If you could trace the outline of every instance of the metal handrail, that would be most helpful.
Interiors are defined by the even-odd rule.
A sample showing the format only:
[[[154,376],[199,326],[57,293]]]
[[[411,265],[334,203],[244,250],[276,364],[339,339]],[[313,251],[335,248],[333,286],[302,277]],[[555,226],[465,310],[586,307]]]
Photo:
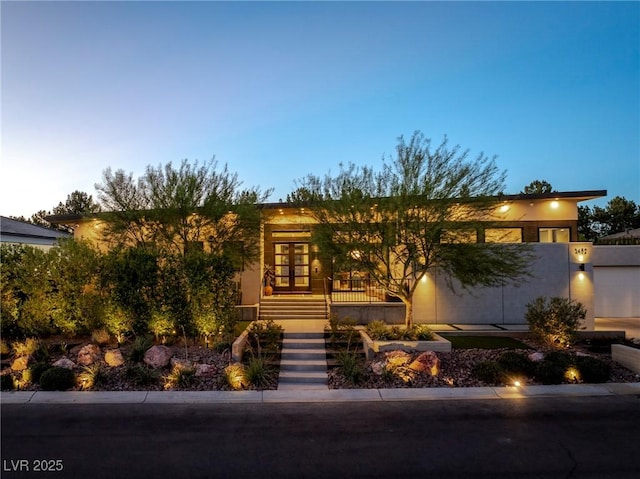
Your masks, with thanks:
[[[336,303],[345,302],[370,303],[387,301],[387,297],[386,290],[376,282],[369,279],[350,279],[335,281],[328,278],[331,282],[331,301]]]

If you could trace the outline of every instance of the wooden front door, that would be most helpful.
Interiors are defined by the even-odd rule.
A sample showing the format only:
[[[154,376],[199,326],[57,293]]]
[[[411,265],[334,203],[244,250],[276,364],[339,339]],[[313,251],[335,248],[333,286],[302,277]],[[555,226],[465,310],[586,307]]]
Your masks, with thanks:
[[[275,285],[274,290],[276,292],[310,291],[310,272],[309,243],[286,242],[274,244]]]

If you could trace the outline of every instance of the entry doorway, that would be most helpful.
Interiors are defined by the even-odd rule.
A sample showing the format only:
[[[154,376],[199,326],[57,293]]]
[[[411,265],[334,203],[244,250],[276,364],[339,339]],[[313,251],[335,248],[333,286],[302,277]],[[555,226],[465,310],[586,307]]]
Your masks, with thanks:
[[[287,242],[274,243],[274,258],[275,280],[274,292],[286,293],[287,292],[305,292],[310,291],[311,287],[310,276],[310,266],[309,243]]]

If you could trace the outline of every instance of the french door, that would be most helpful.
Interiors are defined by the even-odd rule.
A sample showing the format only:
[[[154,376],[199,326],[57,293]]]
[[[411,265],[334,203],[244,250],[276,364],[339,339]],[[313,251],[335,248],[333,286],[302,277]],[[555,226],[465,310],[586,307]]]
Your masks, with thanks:
[[[274,252],[275,282],[274,292],[280,292],[310,291],[310,277],[309,244],[305,243],[285,242],[287,243],[274,243]]]

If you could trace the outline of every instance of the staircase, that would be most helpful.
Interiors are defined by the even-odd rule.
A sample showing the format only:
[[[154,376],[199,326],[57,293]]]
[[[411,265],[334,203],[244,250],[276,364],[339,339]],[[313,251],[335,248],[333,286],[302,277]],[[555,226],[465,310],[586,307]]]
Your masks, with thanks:
[[[280,369],[278,389],[327,389],[327,367],[324,332],[289,332],[285,329],[281,354]]]
[[[260,305],[260,310],[259,319],[288,320],[327,320],[325,300],[323,298],[298,296],[272,296],[262,298]]]
[[[261,298],[259,319],[272,319],[282,325],[284,329],[284,334],[281,355],[278,389],[328,389],[327,366],[324,333],[324,326],[327,319],[326,308],[324,298],[308,296],[273,296]]]

